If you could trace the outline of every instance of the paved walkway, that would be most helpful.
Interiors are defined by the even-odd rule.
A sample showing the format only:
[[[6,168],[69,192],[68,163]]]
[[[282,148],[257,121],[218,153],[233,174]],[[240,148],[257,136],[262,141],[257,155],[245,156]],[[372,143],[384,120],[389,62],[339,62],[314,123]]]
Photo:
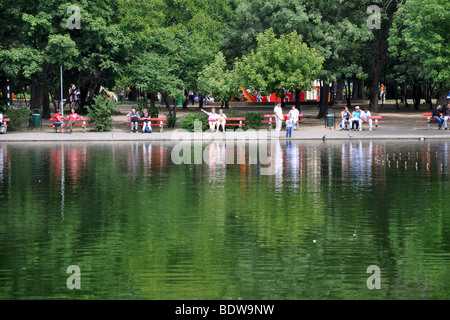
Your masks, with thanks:
[[[334,129],[325,128],[325,123],[323,119],[316,119],[317,109],[313,107],[302,109],[304,122],[299,125],[300,130],[293,132],[291,140],[387,140],[405,140],[450,139],[450,130],[437,130],[437,123],[432,123],[429,130],[426,121],[423,121],[422,112],[429,111],[423,106],[422,111],[396,110],[386,108],[376,115],[382,115],[382,122],[377,130],[368,131],[368,125],[363,126],[364,131],[340,131],[338,121]],[[228,131],[226,135],[220,132],[212,135],[209,133],[197,134],[182,132],[178,129],[172,130],[165,129],[161,134],[158,127],[153,127],[153,134],[131,133],[126,125],[127,120],[126,113],[130,106],[121,106],[120,115],[114,117],[114,131],[104,133],[90,131],[84,132],[77,126],[72,134],[54,132],[54,128],[48,126],[49,120],[44,120],[42,131],[38,128],[31,131],[28,127],[20,131],[9,131],[5,134],[0,134],[0,142],[18,142],[89,141],[178,141],[182,139],[195,140],[228,139],[268,139],[273,138],[274,131],[270,131],[268,125],[264,125],[258,134]],[[225,111],[228,115],[243,115],[247,112],[256,112],[267,113],[273,111],[272,107],[265,109],[259,108],[254,110],[247,108],[231,108]],[[285,130],[282,130],[279,136],[280,140],[285,140]],[[181,110],[176,113],[179,118],[187,114]],[[188,113],[192,113],[199,112],[197,108],[191,108]],[[166,115],[166,110],[162,107],[160,116]]]

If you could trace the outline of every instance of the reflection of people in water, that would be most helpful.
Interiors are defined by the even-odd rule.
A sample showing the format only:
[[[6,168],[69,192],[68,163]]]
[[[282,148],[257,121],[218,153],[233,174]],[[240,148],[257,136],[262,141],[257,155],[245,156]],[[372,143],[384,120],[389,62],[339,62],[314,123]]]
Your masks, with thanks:
[[[87,146],[71,146],[69,150],[69,170],[72,181],[76,181],[80,180],[81,176],[87,172],[87,164],[88,162],[87,157],[88,151]]]
[[[286,162],[285,166],[286,170],[293,179],[293,180],[298,181],[300,173],[299,146],[291,141],[287,141],[286,144],[286,158],[285,162]]]
[[[4,145],[0,145],[0,184],[3,180],[3,175],[5,164],[9,163],[10,162],[6,159],[5,161],[5,159],[8,155],[8,148],[3,146]]]
[[[369,142],[369,147],[363,147],[363,142],[361,141],[358,143],[350,143],[350,150],[349,152],[350,156],[349,158],[350,164],[353,170],[353,182],[359,181],[358,184],[363,185],[372,185],[372,154],[373,156],[372,142]]]

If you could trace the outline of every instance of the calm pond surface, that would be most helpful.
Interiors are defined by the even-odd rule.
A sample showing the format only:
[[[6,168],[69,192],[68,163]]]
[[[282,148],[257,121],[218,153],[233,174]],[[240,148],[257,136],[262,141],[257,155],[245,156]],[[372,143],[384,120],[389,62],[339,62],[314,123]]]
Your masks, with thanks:
[[[204,146],[208,160],[198,164],[174,163],[171,155],[176,143],[0,143],[0,299],[165,299],[169,300],[252,299],[292,300],[307,299],[450,299],[450,238],[449,141],[410,142],[406,141],[292,142],[281,141],[268,151],[273,169],[270,174],[261,174],[265,166],[249,161],[249,150],[242,161],[234,160],[223,142]],[[67,268],[73,265],[79,266],[81,290],[69,290]],[[379,266],[380,289],[369,290],[367,282],[372,275],[369,266]]]

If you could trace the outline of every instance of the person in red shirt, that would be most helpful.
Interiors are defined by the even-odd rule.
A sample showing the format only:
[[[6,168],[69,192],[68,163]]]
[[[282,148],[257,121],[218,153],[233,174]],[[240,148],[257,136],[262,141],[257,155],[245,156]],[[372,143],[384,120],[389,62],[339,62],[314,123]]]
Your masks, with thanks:
[[[61,110],[59,110],[54,114],[53,119],[53,124],[56,126],[60,126],[61,130],[60,132],[63,133],[63,128],[65,125],[64,120],[65,120],[61,115]],[[64,128],[65,131],[68,129]]]
[[[69,115],[69,119],[68,117],[69,122],[68,125],[68,129],[70,132],[71,134],[72,130],[72,126],[76,121],[80,119],[80,116],[76,113],[74,109],[71,109],[71,113]]]

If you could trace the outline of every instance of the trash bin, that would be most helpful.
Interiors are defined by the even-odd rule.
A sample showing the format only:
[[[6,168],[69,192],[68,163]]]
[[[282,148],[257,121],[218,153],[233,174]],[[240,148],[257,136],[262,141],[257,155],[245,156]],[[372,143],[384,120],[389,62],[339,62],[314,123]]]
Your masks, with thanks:
[[[119,99],[120,103],[124,103],[124,95],[119,95]]]
[[[32,127],[37,127],[41,126],[41,117],[40,110],[36,109],[35,109],[33,110],[32,111],[32,123],[31,121]]]
[[[334,114],[327,114],[326,117],[326,126],[329,127],[334,127]]]
[[[182,97],[179,97],[177,100],[177,106],[179,106],[183,105],[183,102]]]

